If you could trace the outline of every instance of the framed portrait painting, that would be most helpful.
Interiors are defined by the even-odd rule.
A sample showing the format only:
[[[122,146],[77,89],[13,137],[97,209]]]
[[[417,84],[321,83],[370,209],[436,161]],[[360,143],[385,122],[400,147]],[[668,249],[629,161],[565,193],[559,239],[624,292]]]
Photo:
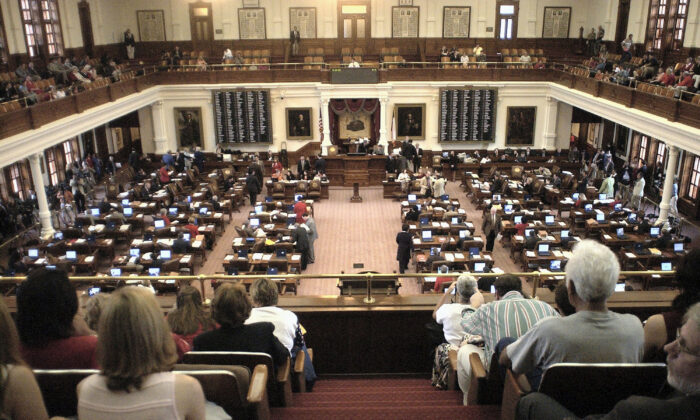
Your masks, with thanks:
[[[536,115],[536,107],[507,107],[506,137],[506,145],[534,145],[534,138]]]
[[[394,118],[396,125],[397,140],[402,140],[407,137],[414,140],[425,140],[425,104],[396,104],[394,108]]]
[[[175,116],[176,136],[178,149],[202,146],[202,137],[203,139],[201,120],[201,108],[174,108]]]
[[[286,119],[287,139],[292,140],[309,140],[313,139],[311,128],[312,114],[312,108],[286,108]]]

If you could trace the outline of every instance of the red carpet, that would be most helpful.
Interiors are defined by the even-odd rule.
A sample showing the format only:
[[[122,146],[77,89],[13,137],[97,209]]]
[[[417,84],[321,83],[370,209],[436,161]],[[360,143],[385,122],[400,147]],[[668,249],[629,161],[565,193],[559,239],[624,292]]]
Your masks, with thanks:
[[[496,406],[481,406],[465,407],[461,405],[461,393],[454,391],[439,391],[432,387],[428,379],[332,379],[318,381],[312,392],[303,394],[294,393],[292,407],[271,409],[273,419],[378,419],[435,419],[456,418],[494,420],[500,418],[500,408]]]

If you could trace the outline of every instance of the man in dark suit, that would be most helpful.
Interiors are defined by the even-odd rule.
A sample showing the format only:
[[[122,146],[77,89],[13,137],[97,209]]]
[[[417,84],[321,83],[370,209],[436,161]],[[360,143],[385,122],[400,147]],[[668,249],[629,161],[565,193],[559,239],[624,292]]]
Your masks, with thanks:
[[[534,250],[536,246],[540,239],[534,231],[531,231],[529,235],[526,238],[525,245],[525,249],[530,250]]]
[[[262,187],[260,182],[256,176],[253,169],[251,167],[248,172],[248,176],[246,178],[246,189],[249,194],[250,204],[254,206],[258,195],[260,192]]]
[[[295,251],[301,253],[301,269],[305,270],[307,266],[309,260],[309,256],[310,244],[308,227],[303,223],[295,223],[296,228],[292,232],[292,239],[295,245]]]
[[[306,171],[310,170],[310,165],[308,160],[306,160],[305,156],[301,156],[300,159],[297,164],[297,174],[299,175],[300,179]]]
[[[183,254],[187,253],[189,245],[189,242],[184,239],[184,237],[183,233],[179,233],[177,238],[173,243],[172,250],[173,254]]]
[[[490,211],[490,215],[484,218],[482,225],[482,229],[487,238],[486,245],[486,252],[492,252],[493,250],[494,244],[496,236],[500,233],[501,229],[501,216],[497,214],[497,209],[493,206]]]
[[[396,242],[398,245],[397,255],[397,259],[399,262],[399,270],[402,275],[408,267],[408,263],[410,259],[411,253],[413,249],[413,240],[412,235],[408,232],[409,228],[409,224],[402,224],[402,232],[398,233],[396,238]]]
[[[325,174],[326,172],[326,162],[324,158],[319,154],[314,164],[314,168],[317,173]]]
[[[263,171],[257,156],[253,156],[252,161],[248,168],[253,170],[254,174],[258,180],[260,185],[262,186],[263,184]]]
[[[290,35],[291,51],[293,56],[297,56],[299,52],[300,34],[297,27],[295,26],[291,32],[290,30]]]

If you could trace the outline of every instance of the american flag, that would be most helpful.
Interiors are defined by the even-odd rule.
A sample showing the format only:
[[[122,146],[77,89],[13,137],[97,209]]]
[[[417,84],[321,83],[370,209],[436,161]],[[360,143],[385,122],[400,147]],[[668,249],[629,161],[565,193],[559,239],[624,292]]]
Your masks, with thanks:
[[[320,141],[323,142],[324,138],[324,132],[323,134],[324,129],[323,125],[322,108],[322,102],[319,108],[319,123],[318,123],[320,135]]]

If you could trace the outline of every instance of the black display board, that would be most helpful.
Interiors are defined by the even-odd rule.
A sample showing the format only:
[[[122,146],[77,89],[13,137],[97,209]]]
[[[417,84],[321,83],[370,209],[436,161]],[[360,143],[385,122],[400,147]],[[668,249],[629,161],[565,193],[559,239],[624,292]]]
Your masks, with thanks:
[[[214,112],[216,139],[217,143],[270,143],[272,139],[270,112],[270,97],[269,90],[226,90],[226,91],[213,91]]]
[[[495,108],[497,89],[484,89],[456,88],[454,89],[440,89],[440,108],[439,141],[443,142],[462,141],[494,141],[495,127]]]

